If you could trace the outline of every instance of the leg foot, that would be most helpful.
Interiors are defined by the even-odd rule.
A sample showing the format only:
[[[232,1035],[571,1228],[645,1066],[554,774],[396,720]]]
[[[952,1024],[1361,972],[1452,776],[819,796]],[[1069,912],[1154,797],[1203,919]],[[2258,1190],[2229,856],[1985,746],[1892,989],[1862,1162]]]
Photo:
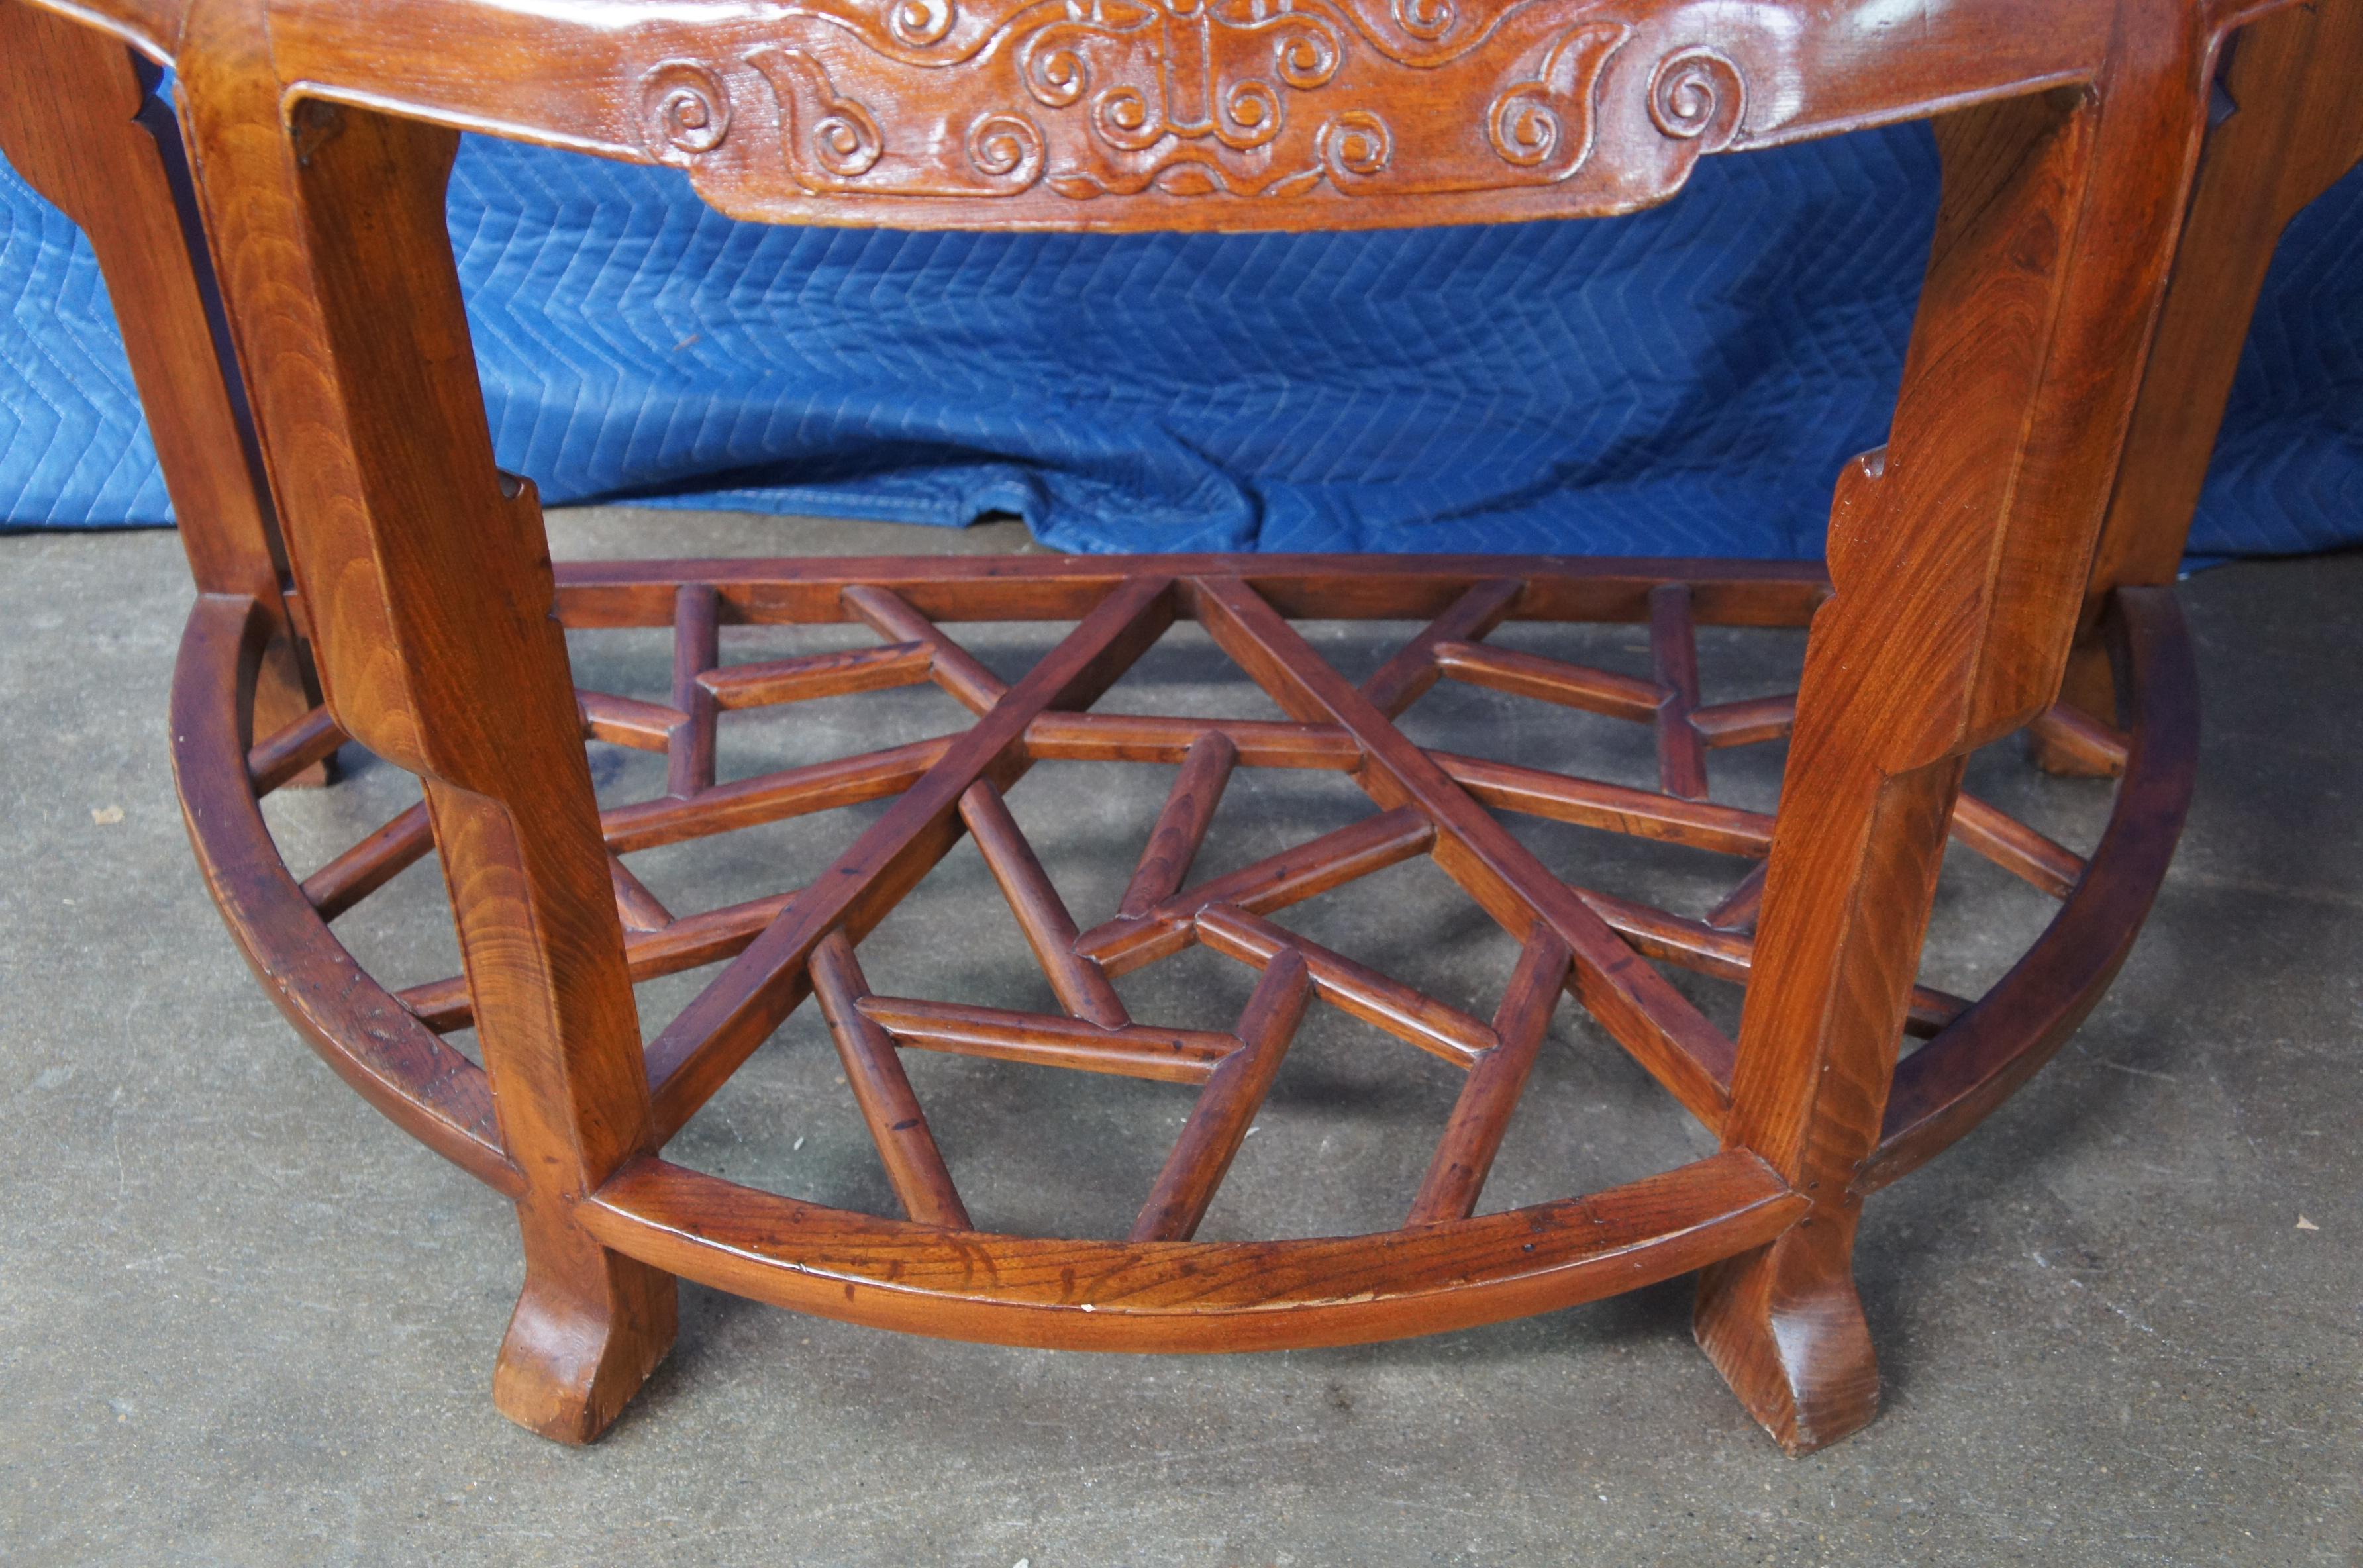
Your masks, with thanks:
[[[1853,1220],[1815,1215],[1764,1248],[1713,1264],[1703,1274],[1694,1318],[1695,1338],[1748,1410],[1792,1457],[1812,1452],[1862,1430],[1878,1413],[1879,1375],[1876,1358],[1851,1273]]]
[[[577,1446],[594,1441],[608,1428],[672,1345],[677,1325],[677,1295],[673,1276],[603,1248],[569,1224],[567,1235],[534,1238],[535,1221],[520,1213],[527,1234],[527,1278],[507,1330],[494,1375],[494,1404],[508,1419],[543,1437]]]

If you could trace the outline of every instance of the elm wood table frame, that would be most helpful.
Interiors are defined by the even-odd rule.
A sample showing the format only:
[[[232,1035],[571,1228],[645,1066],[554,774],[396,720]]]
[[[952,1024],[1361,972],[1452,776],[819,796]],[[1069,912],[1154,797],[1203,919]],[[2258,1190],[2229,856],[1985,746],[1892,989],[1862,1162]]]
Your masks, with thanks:
[[[2105,717],[2113,700],[2108,656],[2096,629],[2109,592],[2122,584],[2169,584],[2178,571],[2254,313],[2282,231],[2298,214],[2363,161],[2363,6],[2322,2],[2270,12],[2231,37],[2219,73],[2218,121],[2207,138],[2169,287],[2128,436],[2125,457],[2096,553],[2082,635],[2066,674],[2064,693],[2070,707]],[[2073,743],[2038,725],[2035,755],[2049,768],[2070,773],[2095,771]]]
[[[176,756],[198,854],[236,933],[292,1017],[394,1119],[517,1201],[528,1276],[495,1376],[502,1408],[554,1438],[594,1437],[670,1344],[675,1273],[805,1309],[921,1331],[1099,1348],[1248,1348],[1421,1332],[1581,1300],[1702,1265],[1700,1341],[1767,1429],[1801,1452],[1867,1421],[1878,1386],[1848,1263],[1861,1195],[1941,1149],[2036,1069],[2106,985],[2155,889],[2190,788],[2190,672],[2169,603],[2129,569],[2108,603],[2134,738],[2050,702],[2067,659],[2224,34],[2261,6],[1956,5],[1905,39],[1796,6],[1695,27],[1681,6],[1525,5],[1470,22],[1442,6],[1128,10],[1125,27],[1025,53],[976,33],[1008,6],[856,6],[786,38],[673,9],[638,28],[442,3],[383,9],[231,0],[61,7],[177,64],[200,194],[303,593],[281,578],[266,511],[228,464],[239,411],[195,313],[204,274],[168,204],[108,199],[170,193],[172,157],[122,57],[9,0],[0,22],[89,91],[16,80],[11,96],[57,112],[6,119],[9,154],[92,230],[130,323],[143,392],[210,438],[165,453],[173,481],[215,471],[226,498],[191,539],[202,590],[175,691]],[[1892,440],[1840,481],[1830,575],[1662,563],[1239,561],[663,565],[549,573],[531,489],[494,471],[440,215],[454,125],[682,164],[718,206],[768,218],[1052,227],[1297,227],[1613,213],[1673,194],[1698,154],[1938,112],[1947,192]],[[1314,994],[1470,1068],[1470,1085],[1402,1231],[1306,1243],[1187,1242]],[[973,1232],[894,1060],[900,1043],[1203,1083],[1198,1107],[1128,1242],[1036,1241]],[[1712,1159],[1591,1198],[1470,1219],[1490,1154],[1562,985],[1725,1142]],[[817,993],[909,1220],[826,1211],[670,1166],[655,1151],[809,989]],[[1525,944],[1511,992],[1489,1026],[1290,935],[1261,913],[1410,853],[1429,853]],[[1069,1019],[869,996],[852,944],[963,831],[977,836]],[[1182,772],[1118,921],[1078,933],[1000,801],[1041,756],[1180,761]],[[1659,793],[1421,753],[1389,721],[1442,675],[1649,721],[1661,736]],[[633,845],[891,793],[898,802],[831,872],[794,894],[675,921],[620,866]],[[713,785],[713,726],[720,711],[926,678],[979,712],[966,734],[776,778]],[[2002,984],[1967,1010],[1912,984],[1939,851],[1951,832],[2069,900],[2060,920]],[[1502,833],[1486,808],[1537,812],[1765,857],[1708,921],[1687,921],[1559,882]],[[1348,770],[1382,808],[1368,823],[1193,890],[1182,887],[1223,778],[1240,764]],[[427,803],[298,887],[272,849],[255,803],[351,736],[426,778]],[[430,823],[460,924],[468,978],[391,998],[354,966],[324,922],[428,848]],[[2125,768],[2117,811],[2090,865],[1958,793],[1961,756],[2032,719],[2055,763]],[[1254,727],[1079,713],[1173,617],[1201,621],[1296,723]],[[1195,1035],[1131,1022],[1105,976],[1196,940],[1264,972],[1236,1031]],[[1701,707],[1690,643],[1694,620],[1797,624],[1814,618],[1798,700]],[[551,604],[569,624],[675,624],[678,673],[671,704],[572,691]],[[1649,682],[1487,649],[1484,634],[1511,617],[1648,620],[1658,665]],[[880,648],[760,668],[714,669],[719,621],[866,621]],[[1325,668],[1286,616],[1435,616],[1431,628],[1359,690]],[[1778,823],[1703,802],[1704,748],[1794,732]],[[1006,690],[932,624],[938,618],[1074,618],[1059,650]],[[580,748],[583,737],[667,751],[673,795],[598,816]],[[736,955],[717,980],[641,1054],[631,981]],[[1736,1046],[1668,988],[1641,955],[1748,980]],[[1237,76],[1237,36],[1263,38],[1282,85]],[[1318,126],[1284,106],[1334,86],[1348,104]],[[482,1069],[435,1037],[472,1021]],[[933,76],[933,51],[1007,67]],[[1896,1066],[1907,1027],[1936,1038]]]

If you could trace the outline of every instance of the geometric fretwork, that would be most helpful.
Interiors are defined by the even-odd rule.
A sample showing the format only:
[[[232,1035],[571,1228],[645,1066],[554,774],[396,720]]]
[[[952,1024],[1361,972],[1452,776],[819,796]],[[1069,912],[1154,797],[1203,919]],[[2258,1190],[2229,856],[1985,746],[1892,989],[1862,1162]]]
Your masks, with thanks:
[[[1727,568],[1706,579],[1517,561],[1410,569],[1325,561],[1326,591],[1280,564],[1201,558],[1116,563],[808,562],[682,577],[660,566],[575,570],[561,576],[560,617],[578,626],[672,624],[675,668],[666,699],[580,692],[585,738],[664,756],[667,793],[604,812],[617,911],[635,980],[720,965],[712,980],[647,1049],[660,1139],[671,1135],[807,995],[815,999],[906,1218],[960,1232],[971,1222],[898,1056],[919,1048],[1190,1084],[1199,1096],[1138,1214],[1133,1242],[1188,1240],[1205,1213],[1313,999],[1337,1008],[1467,1073],[1404,1224],[1426,1227],[1470,1216],[1561,994],[1570,995],[1693,1115],[1714,1129],[1728,1106],[1736,1047],[1657,967],[1662,963],[1744,984],[1773,818],[1708,799],[1709,753],[1784,738],[1795,718],[1792,697],[1703,701],[1694,637],[1703,605],[1721,621],[1801,624],[1824,590],[1809,571]],[[1520,945],[1519,963],[1492,1020],[1481,1020],[1281,927],[1275,912],[1419,855],[1430,857]],[[1061,1010],[1048,1015],[872,993],[856,953],[860,941],[964,834],[974,839]],[[1179,765],[1115,918],[1080,931],[1004,801],[1031,765],[1045,759]],[[1660,776],[1654,791],[1419,747],[1394,722],[1444,679],[1650,726]],[[727,713],[933,681],[975,716],[969,729],[935,739],[717,785],[716,729]],[[836,863],[769,897],[689,915],[668,911],[620,858],[633,851],[862,802],[893,801]],[[1739,865],[1727,897],[1690,915],[1562,881],[1509,833],[1496,813],[1524,813],[1726,855]],[[1370,814],[1222,877],[1190,878],[1226,784],[1238,767],[1334,770],[1368,793]],[[1098,712],[1093,704],[1178,618],[1193,618],[1288,718],[1273,722]],[[1194,944],[1255,967],[1260,977],[1235,1028],[1217,1033],[1133,1019],[1109,980]],[[1652,659],[1647,679],[1487,645],[1511,619],[1644,620]],[[411,810],[336,857],[302,885],[320,920],[334,919],[433,848],[425,811]],[[1963,796],[1952,824],[1956,839],[2045,891],[2065,898],[2086,874],[2083,858],[1982,801]],[[1429,620],[1423,630],[1359,686],[1344,679],[1292,626],[1289,614]],[[723,620],[861,623],[879,639],[873,646],[727,667],[717,662]],[[1066,617],[1073,627],[1022,680],[1006,686],[937,622]],[[273,789],[344,740],[324,710],[254,746],[247,768],[257,791]],[[457,977],[399,992],[401,1009],[438,1034],[470,1023],[468,988]],[[2124,739],[2064,711],[2047,720],[2056,738],[2122,767]],[[1914,993],[1909,1029],[1934,1036],[1970,1004],[1926,988]]]

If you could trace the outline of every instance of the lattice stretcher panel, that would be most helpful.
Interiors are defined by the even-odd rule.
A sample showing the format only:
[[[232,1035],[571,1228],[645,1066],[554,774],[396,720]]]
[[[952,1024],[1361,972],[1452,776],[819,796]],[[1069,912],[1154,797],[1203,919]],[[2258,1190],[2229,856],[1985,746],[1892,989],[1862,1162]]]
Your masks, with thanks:
[[[1792,696],[1709,701],[1700,687],[1698,624],[1802,625],[1826,588],[1803,569],[1685,563],[1188,558],[638,563],[560,569],[559,613],[571,628],[671,625],[673,679],[665,693],[580,692],[585,740],[662,756],[665,792],[603,812],[617,911],[635,981],[712,966],[712,977],[646,1048],[660,1139],[671,1137],[808,996],[824,1020],[903,1213],[873,1218],[817,1209],[646,1159],[603,1194],[618,1242],[747,1290],[749,1270],[771,1270],[771,1297],[868,1320],[1031,1342],[1214,1348],[1235,1342],[1175,1328],[1181,1316],[1259,1313],[1268,1343],[1309,1342],[1448,1325],[1387,1305],[1464,1292],[1463,1322],[1633,1286],[1778,1233],[1797,1200],[1744,1152],[1564,1205],[1471,1219],[1559,999],[1570,996],[1702,1124],[1714,1130],[1727,1110],[1736,1046],[1665,974],[1671,967],[1745,984],[1774,818],[1710,798],[1712,753],[1781,741],[1794,720]],[[183,660],[176,714],[185,799],[209,877],[249,954],[325,1054],[410,1130],[500,1187],[513,1186],[481,1070],[439,1039],[472,1020],[467,984],[456,977],[388,993],[361,971],[327,927],[434,848],[424,807],[403,812],[296,884],[277,861],[252,802],[344,741],[325,710],[239,754],[237,663],[253,636],[228,606],[201,606]],[[1929,1042],[1905,1059],[1873,1186],[1942,1148],[2031,1073],[2104,987],[2149,901],[2189,790],[2187,663],[2169,600],[2136,597],[2119,614],[2131,735],[2060,709],[2042,727],[2097,771],[2125,771],[2114,822],[2091,862],[1984,801],[1964,795],[1952,823],[1956,840],[2070,908],[1983,1002],[1920,988],[1907,1028]],[[1313,1004],[1335,1007],[1466,1074],[1399,1231],[1329,1243],[1205,1243],[1207,1293],[1147,1302],[1122,1295],[1127,1267],[1195,1234]],[[1123,1242],[1030,1242],[978,1233],[901,1058],[915,1049],[1193,1085],[1198,1097]],[[1519,946],[1515,969],[1491,1018],[1481,1018],[1282,926],[1274,915],[1418,856],[1428,857]],[[858,946],[964,835],[974,840],[1059,1009],[1031,1012],[872,990]],[[1005,802],[1029,767],[1046,759],[1178,768],[1113,916],[1082,929]],[[1655,790],[1419,746],[1396,721],[1443,680],[1645,725],[1655,742]],[[731,714],[926,683],[938,686],[974,717],[960,733],[717,783],[716,734]],[[624,863],[630,853],[864,802],[886,804],[846,851],[762,898],[692,913],[671,911]],[[1728,892],[1688,913],[1562,879],[1508,830],[1506,815],[1530,815],[1729,857]],[[1219,877],[1193,877],[1227,784],[1249,768],[1326,770],[1360,787],[1369,814]],[[1102,711],[1094,704],[1179,618],[1195,621],[1284,722]],[[1133,1016],[1111,980],[1199,945],[1259,972],[1251,998],[1231,1028],[1209,1032]],[[1510,620],[1639,622],[1648,628],[1646,677],[1489,644]],[[1294,619],[1422,620],[1426,625],[1365,680],[1346,679],[1292,624]],[[876,640],[854,649],[723,665],[723,624],[859,624]],[[944,627],[972,621],[1066,621],[1071,628],[1022,679],[1004,683]],[[922,1301],[960,1299],[1005,1309],[998,1320],[931,1322],[882,1281]],[[1040,1247],[1071,1247],[1063,1287],[1036,1277]],[[973,1235],[965,1278],[922,1282]],[[1109,1320],[1041,1326],[1025,1313],[1060,1306]],[[207,806],[236,767],[243,809]],[[844,1299],[819,1300],[812,1281],[843,1275]],[[1304,1247],[1343,1248],[1307,1276]]]

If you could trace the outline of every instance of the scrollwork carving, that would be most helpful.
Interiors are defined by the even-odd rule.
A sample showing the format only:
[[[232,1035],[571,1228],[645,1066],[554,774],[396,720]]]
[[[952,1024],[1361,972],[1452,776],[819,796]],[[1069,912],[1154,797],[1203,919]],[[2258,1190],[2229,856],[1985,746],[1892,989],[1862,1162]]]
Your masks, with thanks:
[[[1735,63],[1718,50],[1705,46],[1695,46],[1669,53],[1658,65],[1650,83],[1647,101],[1651,119],[1659,131],[1671,138],[1701,141],[1703,151],[1716,151],[1728,145],[1736,134],[1745,109],[1745,84]]]
[[[1250,80],[1235,84],[1222,99],[1222,122],[1215,131],[1226,145],[1243,150],[1270,144],[1280,133],[1284,113],[1278,94],[1270,84],[1259,80]]]
[[[1027,204],[1055,226],[1060,220],[1039,201],[1151,196],[1257,203],[1305,199],[1320,188],[1356,199],[1440,198],[1504,211],[1552,185],[1567,188],[1538,211],[1622,210],[1678,187],[1696,158],[1735,137],[1747,99],[1739,67],[1720,50],[1700,45],[1625,56],[1628,39],[1661,35],[1659,22],[1603,15],[1615,0],[1529,0],[1476,7],[1452,0],[788,0],[781,14],[749,23],[737,58],[709,66],[668,59],[642,78],[645,138],[660,159],[696,159],[703,186],[748,193],[761,208],[771,129],[749,136],[758,101],[730,104],[729,83],[746,94],[750,67],[777,98],[778,186],[812,197],[963,198],[1036,194]],[[775,204],[816,212],[799,195]]]
[[[1563,132],[1560,118],[1538,93],[1524,87],[1497,98],[1488,116],[1488,136],[1496,153],[1507,162],[1525,167],[1541,164],[1558,149]]]
[[[1488,137],[1494,152],[1507,162],[1525,169],[1551,163],[1570,173],[1590,155],[1595,117],[1592,96],[1603,64],[1623,40],[1624,28],[1605,22],[1570,28],[1555,42],[1537,79],[1513,84],[1493,100],[1487,117]],[[1568,130],[1568,116],[1575,119],[1575,132]]]
[[[673,60],[656,66],[644,76],[641,86],[642,115],[650,149],[661,158],[671,153],[695,155],[708,152],[721,145],[730,128],[731,108],[727,87],[710,69],[695,62]]]
[[[1045,144],[1039,128],[1026,115],[1007,111],[984,115],[974,123],[967,139],[967,155],[972,169],[993,180],[1009,182],[1015,187],[1028,186],[1039,179],[1045,164]]]
[[[1089,87],[1090,74],[1082,51],[1085,44],[1105,33],[1080,21],[1070,21],[1041,28],[1026,37],[1016,53],[1019,74],[1028,92],[1046,107],[1061,108],[1076,103]]]
[[[1342,60],[1342,42],[1335,34],[1326,29],[1307,28],[1304,31],[1281,36],[1274,57],[1279,73],[1285,85],[1299,92],[1311,92],[1327,84],[1336,75]]]
[[[1089,96],[1091,127],[1108,148],[1121,153],[1140,153],[1166,140],[1211,138],[1237,152],[1268,146],[1281,135],[1288,114],[1282,92],[1309,93],[1329,84],[1340,67],[1346,46],[1337,23],[1315,11],[1229,8],[1208,1],[1165,0],[1161,6],[1114,6],[1060,17],[1028,33],[1016,50],[1019,76],[1030,96],[1047,108],[1065,108]]]
[[[1368,178],[1384,171],[1392,155],[1392,135],[1383,118],[1367,110],[1349,110],[1337,116],[1324,127],[1319,139],[1325,164],[1334,177]]]
[[[1456,18],[1455,7],[1450,0],[1392,0],[1392,14],[1397,24],[1406,33],[1423,41],[1431,41],[1440,39],[1450,30]]]
[[[876,118],[865,105],[838,92],[826,64],[814,54],[797,47],[759,50],[748,59],[769,80],[782,106],[782,139],[789,170],[809,188],[822,191],[865,175],[878,163],[885,149],[884,135]]]
[[[1134,152],[1152,147],[1168,133],[1160,118],[1152,112],[1143,90],[1130,85],[1120,85],[1100,94],[1093,99],[1092,122],[1101,138],[1112,147]]]
[[[955,8],[949,0],[886,0],[889,30],[897,40],[911,48],[925,48],[937,43],[949,35],[955,20]]]

